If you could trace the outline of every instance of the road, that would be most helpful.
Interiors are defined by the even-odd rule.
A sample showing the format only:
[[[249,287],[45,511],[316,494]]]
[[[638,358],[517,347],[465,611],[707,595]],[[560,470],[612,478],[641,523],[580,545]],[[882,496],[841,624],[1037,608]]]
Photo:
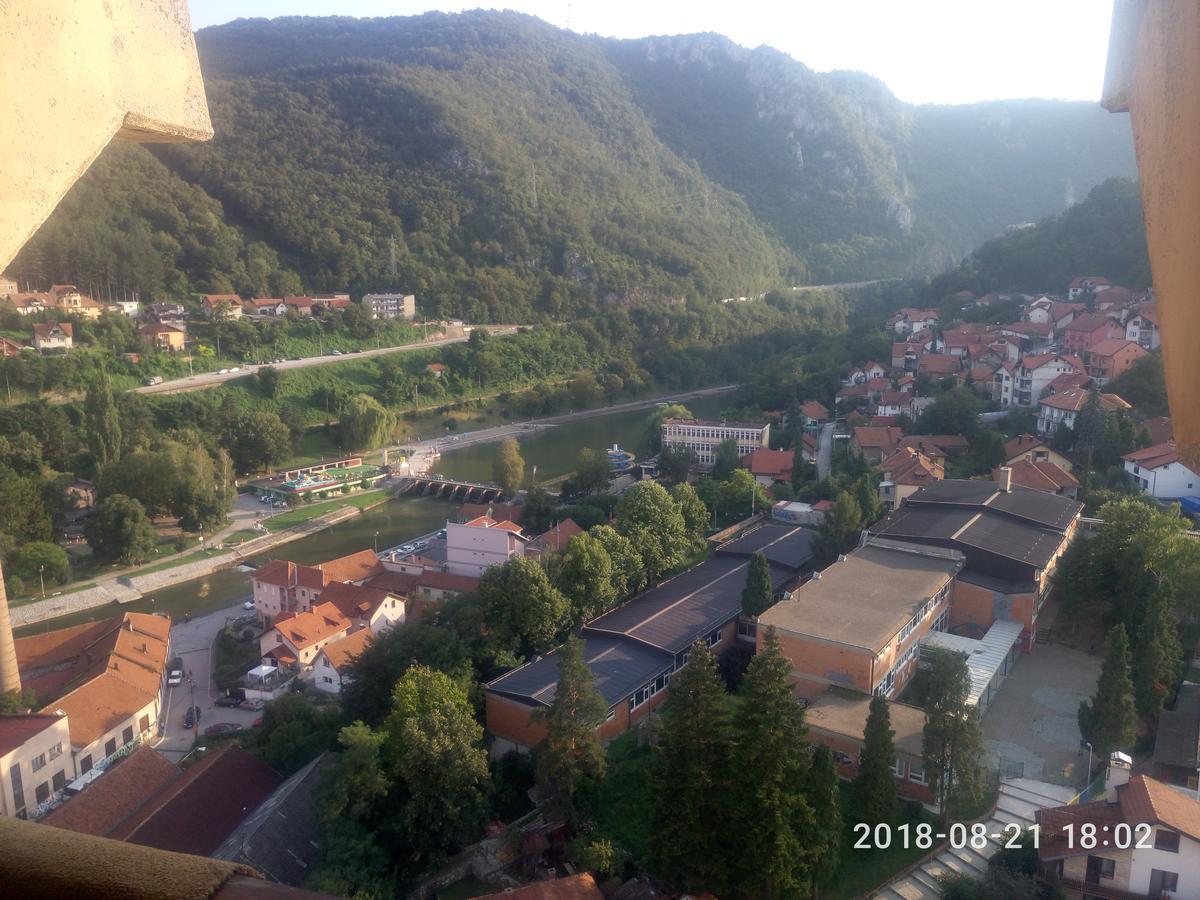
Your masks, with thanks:
[[[447,338],[343,354],[318,356],[285,361],[274,365],[277,370],[286,371],[408,351],[421,350],[464,342],[469,336]],[[208,388],[254,373],[263,366],[252,364],[242,364],[236,372],[230,371],[223,374],[211,372],[165,381],[159,384],[134,388],[133,392],[148,394],[160,394],[184,392]],[[499,336],[516,332],[521,325],[487,327],[489,334]]]
[[[626,402],[599,408],[489,428],[449,438],[443,437],[417,442],[409,442],[401,446],[413,451],[406,464],[408,470],[402,470],[404,474],[415,475],[428,473],[436,461],[432,454],[436,450],[442,453],[478,444],[500,441],[508,437],[521,437],[530,435],[548,427],[553,427],[585,419],[629,411],[652,408],[661,403],[676,403],[695,398],[718,395],[735,391],[738,385],[723,385],[679,394]],[[389,454],[398,451],[401,447],[389,448]]]
[[[217,693],[211,679],[214,640],[228,620],[247,613],[239,605],[198,618],[186,623],[180,621],[171,628],[172,654],[182,659],[185,675],[183,685],[165,688],[163,709],[160,719],[164,735],[154,747],[175,763],[192,750],[197,735],[203,736],[203,729],[219,722],[237,723],[248,729],[262,711],[220,708],[213,706]],[[186,729],[183,723],[186,712],[194,697],[194,704],[202,710],[199,729]]]
[[[831,422],[822,426],[819,438],[817,462],[817,468],[818,480],[824,481],[828,480],[831,469],[831,456],[834,430],[836,426]]]
[[[874,285],[902,280],[898,278],[890,278],[888,279],[879,279],[862,281],[835,283],[815,285],[804,285],[794,286],[790,289],[794,292],[816,290],[854,289]]]

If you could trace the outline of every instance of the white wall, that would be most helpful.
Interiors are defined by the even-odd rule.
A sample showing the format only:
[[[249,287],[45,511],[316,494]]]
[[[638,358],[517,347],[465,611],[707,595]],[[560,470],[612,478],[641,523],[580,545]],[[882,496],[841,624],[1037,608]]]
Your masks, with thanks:
[[[446,527],[447,568],[450,574],[480,577],[491,566],[502,564],[511,556],[521,555],[520,540],[506,529],[448,523]]]
[[[1172,895],[1181,898],[1200,897],[1200,843],[1181,835],[1179,853],[1153,849],[1138,849],[1133,852],[1131,864],[1129,890],[1134,893],[1147,894],[1149,887],[1152,869],[1173,872],[1179,875],[1177,890]]]
[[[155,736],[157,729],[159,706],[159,701],[157,697],[132,716],[122,721],[91,743],[77,750],[76,755],[76,763],[80,768],[79,774],[83,774],[82,762],[85,756],[91,755],[92,766],[109,755],[106,751],[106,744],[110,739],[115,740],[116,749],[120,749],[126,742],[123,734],[124,728],[131,727],[135,739],[140,735],[144,740]],[[142,716],[148,716],[148,727],[143,731],[139,726],[139,721]]]
[[[1200,476],[1179,462],[1175,462],[1153,469],[1148,469],[1128,460],[1123,463],[1126,474],[1148,493],[1158,499],[1176,499],[1183,496],[1200,495]]]

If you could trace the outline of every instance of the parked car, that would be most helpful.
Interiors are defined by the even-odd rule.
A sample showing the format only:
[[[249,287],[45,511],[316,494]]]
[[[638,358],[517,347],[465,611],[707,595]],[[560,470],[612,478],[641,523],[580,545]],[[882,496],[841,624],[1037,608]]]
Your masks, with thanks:
[[[176,686],[181,684],[183,680],[184,674],[181,669],[171,669],[169,673],[167,681],[168,686]]]
[[[206,735],[210,735],[233,732],[242,730],[243,726],[237,723],[217,723],[207,727],[204,732]]]
[[[242,702],[240,698],[228,696],[223,696],[218,698],[214,702],[214,706],[222,708],[234,708],[239,707]]]
[[[218,371],[219,376],[220,375],[229,374],[229,369],[227,368],[223,368]]]
[[[197,706],[191,706],[185,714],[184,723],[184,727],[190,729],[195,727],[199,724],[201,716],[201,709]]]
[[[244,700],[239,704],[240,708],[252,710],[259,710],[265,705],[263,700],[259,698],[252,699],[248,699]]]
[[[263,717],[259,715],[252,723],[252,727],[260,727],[263,721]]]
[[[152,386],[160,384],[163,382],[163,378],[160,376],[153,376],[149,378],[145,382],[147,386]]]
[[[247,600],[242,603],[242,608],[246,610],[253,610],[255,607],[254,600]]]

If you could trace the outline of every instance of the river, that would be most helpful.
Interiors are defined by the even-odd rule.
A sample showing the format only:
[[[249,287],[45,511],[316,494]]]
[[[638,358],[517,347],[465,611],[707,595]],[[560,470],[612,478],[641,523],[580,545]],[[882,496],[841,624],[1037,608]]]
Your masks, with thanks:
[[[390,547],[440,528],[453,513],[456,506],[438,499],[405,497],[389,501],[330,528],[272,550],[269,554],[249,560],[254,565],[276,557],[310,565],[371,546]],[[651,411],[643,409],[585,419],[548,428],[521,439],[521,449],[529,474],[537,466],[537,478],[543,481],[568,474],[580,449],[588,447],[601,451],[615,443],[638,454],[646,452],[646,420]],[[235,568],[155,591],[136,601],[120,605],[120,611],[164,612],[179,618],[186,612],[198,615],[229,607],[250,596],[249,575]],[[497,444],[485,443],[446,452],[434,468],[443,475],[472,480],[489,481]],[[17,635],[36,633],[111,616],[115,608],[104,606],[17,629]],[[698,416],[713,416],[730,403],[727,395],[689,400],[686,406]]]

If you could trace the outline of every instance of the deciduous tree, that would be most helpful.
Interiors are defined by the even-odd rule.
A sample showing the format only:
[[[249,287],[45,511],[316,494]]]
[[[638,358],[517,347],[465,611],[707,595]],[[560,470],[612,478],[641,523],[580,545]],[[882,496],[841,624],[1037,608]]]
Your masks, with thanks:
[[[727,438],[719,443],[714,451],[714,463],[711,476],[715,481],[725,481],[740,464],[740,452],[736,440],[732,438]]]
[[[488,614],[490,626],[504,644],[526,655],[550,649],[569,622],[570,605],[566,597],[551,584],[545,570],[534,560],[524,557],[515,557],[500,565],[489,568],[482,577],[479,587],[479,596]]]
[[[576,457],[575,470],[571,476],[570,481],[573,492],[584,496],[603,491],[608,485],[610,477],[610,468],[607,458],[602,454],[590,448],[582,448]]]
[[[130,564],[144,561],[154,553],[157,543],[157,535],[146,514],[143,506],[137,501],[121,494],[112,494],[99,502],[94,513],[85,523],[85,537],[97,558],[103,561]]]
[[[711,522],[711,513],[691,485],[683,482],[674,485],[670,490],[670,495],[672,499],[679,507],[686,529],[696,542],[702,542],[705,534]]]
[[[1160,594],[1151,598],[1137,633],[1137,650],[1132,663],[1136,707],[1139,717],[1152,724],[1156,723],[1166,701],[1174,690],[1181,674],[1183,656],[1178,624],[1169,605],[1169,598]]]
[[[649,581],[656,581],[683,561],[688,551],[689,542],[687,530],[681,511],[664,488],[657,484],[643,481],[632,486],[624,495],[616,508],[617,528],[630,541],[641,557],[646,576]]]
[[[573,625],[580,625],[596,617],[614,605],[619,598],[613,584],[613,567],[611,558],[602,543],[587,533],[576,536],[559,552],[552,557],[549,568],[554,584],[569,601]]]
[[[612,583],[618,598],[625,598],[640,590],[645,580],[645,572],[641,556],[629,540],[609,525],[596,525],[588,533],[603,546],[609,555],[612,565]]]
[[[369,450],[385,446],[390,443],[392,434],[396,424],[396,416],[373,397],[367,394],[358,394],[351,398],[342,410],[339,421],[339,428],[343,446],[348,450]]]
[[[506,495],[513,496],[520,487],[524,479],[525,466],[518,443],[515,438],[507,438],[500,443],[497,448],[497,454],[493,464],[493,478]]]

